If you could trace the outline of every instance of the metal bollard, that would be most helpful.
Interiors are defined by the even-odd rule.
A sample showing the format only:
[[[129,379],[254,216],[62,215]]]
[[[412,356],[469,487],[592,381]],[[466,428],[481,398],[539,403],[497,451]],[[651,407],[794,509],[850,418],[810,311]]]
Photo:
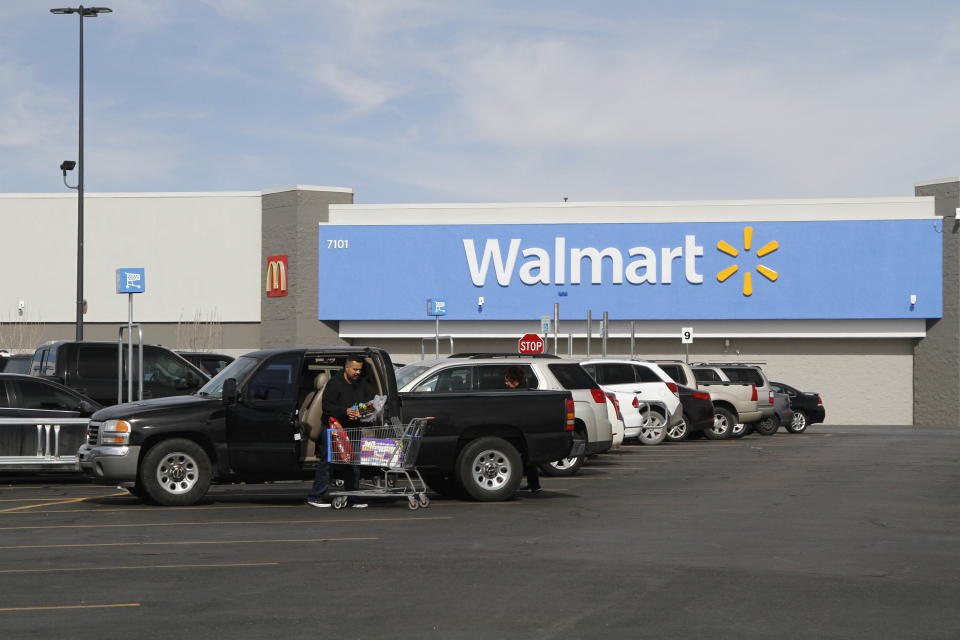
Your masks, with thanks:
[[[59,451],[59,433],[62,426],[58,424],[54,426],[54,460],[60,460]]]
[[[50,457],[50,431],[51,425],[44,425],[45,435],[45,442],[44,457]]]

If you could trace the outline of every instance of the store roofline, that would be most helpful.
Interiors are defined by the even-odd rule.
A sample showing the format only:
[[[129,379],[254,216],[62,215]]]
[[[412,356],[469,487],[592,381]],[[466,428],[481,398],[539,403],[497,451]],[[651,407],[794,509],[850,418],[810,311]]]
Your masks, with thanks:
[[[719,207],[768,206],[804,206],[830,204],[849,205],[872,205],[884,203],[895,204],[917,203],[919,201],[933,201],[933,196],[902,196],[894,197],[795,199],[721,200],[632,201],[586,201],[546,202],[440,203],[334,204],[331,208],[355,210],[406,209],[496,209],[529,208],[556,208],[560,209],[594,207],[629,207],[633,208],[686,207],[714,206]]]
[[[291,191],[313,191],[317,192],[354,193],[352,188],[298,185],[294,185],[257,191],[224,191],[202,192],[85,192],[84,198],[198,198],[221,197],[255,197]],[[77,193],[65,192],[67,193],[0,193],[0,198],[7,199],[69,199],[76,200]]]

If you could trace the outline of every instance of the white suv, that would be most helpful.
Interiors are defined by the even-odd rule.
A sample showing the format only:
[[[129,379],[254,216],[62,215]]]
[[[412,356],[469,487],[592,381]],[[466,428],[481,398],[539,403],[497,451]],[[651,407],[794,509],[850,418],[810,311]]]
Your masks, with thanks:
[[[561,359],[554,356],[528,356],[512,354],[487,354],[479,353],[413,362],[396,371],[398,391],[403,392],[431,392],[439,389],[440,385],[461,381],[456,388],[443,389],[458,392],[503,390],[506,370],[515,367],[522,373],[523,379],[520,388],[537,389],[570,390],[575,406],[575,431],[584,441],[586,455],[607,452],[613,445],[613,427],[608,416],[608,400],[606,394],[582,368],[577,361]],[[585,455],[558,461],[540,467],[544,474],[558,476],[574,475],[579,469]]]
[[[584,369],[606,390],[614,392],[618,398],[625,425],[625,438],[639,438],[640,443],[652,445],[661,443],[665,439],[667,430],[682,420],[682,408],[677,384],[657,365],[651,362],[634,360],[604,359],[594,359],[580,362]]]

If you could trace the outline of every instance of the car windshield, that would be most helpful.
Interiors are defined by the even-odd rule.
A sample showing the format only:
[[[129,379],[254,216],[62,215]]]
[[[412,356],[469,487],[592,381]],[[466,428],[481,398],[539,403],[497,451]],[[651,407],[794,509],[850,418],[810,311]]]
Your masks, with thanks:
[[[222,398],[222,390],[225,380],[232,378],[236,379],[240,384],[252,370],[259,363],[259,359],[243,356],[241,356],[225,367],[220,372],[198,391],[198,395],[205,397]]]
[[[404,389],[407,385],[426,371],[431,368],[431,365],[423,365],[411,364],[398,369],[395,374],[398,389]]]

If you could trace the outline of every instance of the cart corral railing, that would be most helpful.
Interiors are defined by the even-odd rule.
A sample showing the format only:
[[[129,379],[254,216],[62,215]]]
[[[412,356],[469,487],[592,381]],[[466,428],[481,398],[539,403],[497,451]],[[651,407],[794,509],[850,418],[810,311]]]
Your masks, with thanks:
[[[40,418],[17,417],[13,418],[0,418],[0,471],[79,471],[77,451],[85,439],[89,418]]]

